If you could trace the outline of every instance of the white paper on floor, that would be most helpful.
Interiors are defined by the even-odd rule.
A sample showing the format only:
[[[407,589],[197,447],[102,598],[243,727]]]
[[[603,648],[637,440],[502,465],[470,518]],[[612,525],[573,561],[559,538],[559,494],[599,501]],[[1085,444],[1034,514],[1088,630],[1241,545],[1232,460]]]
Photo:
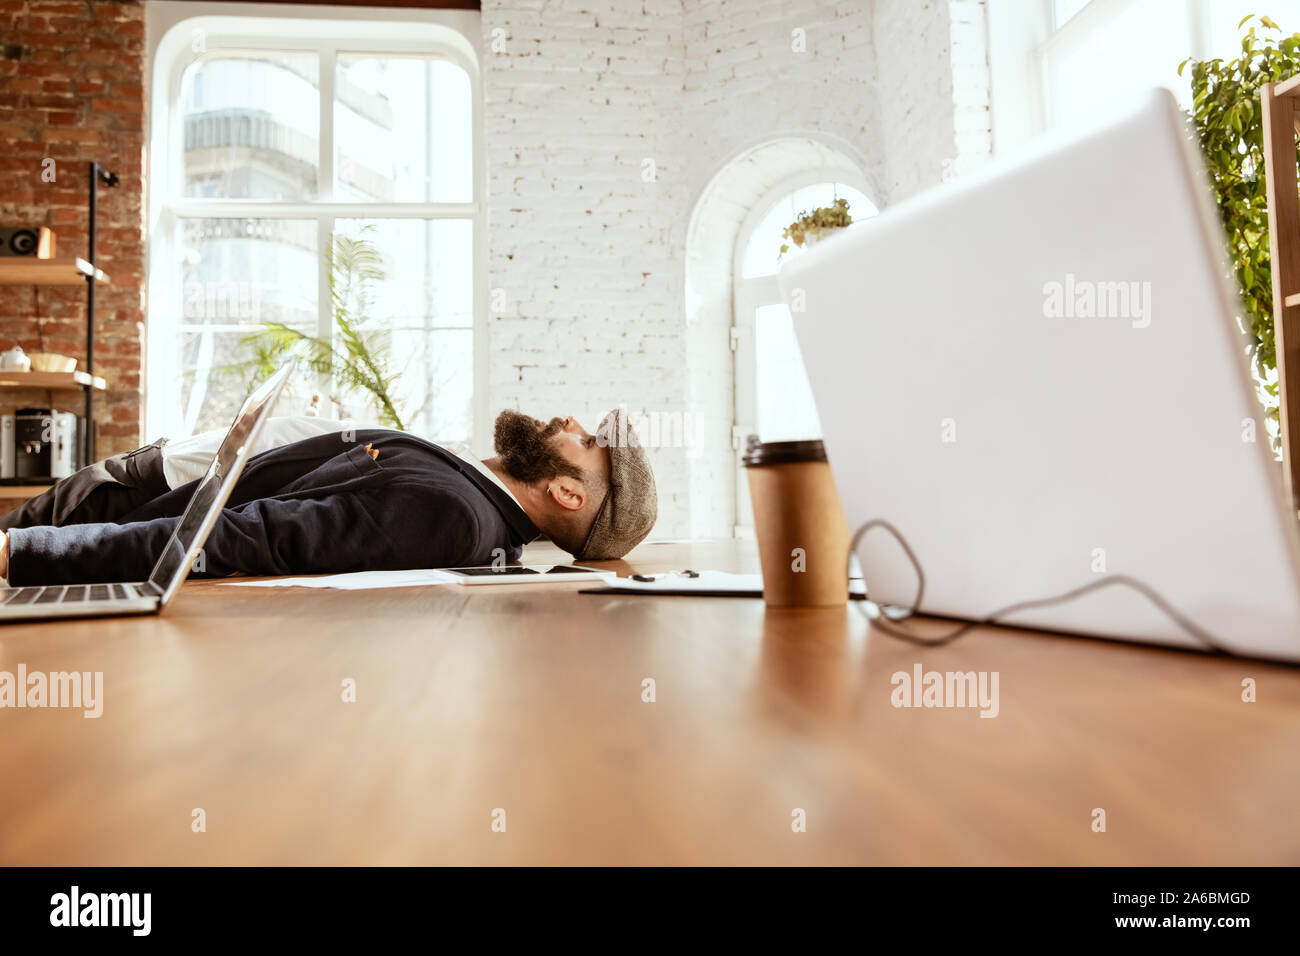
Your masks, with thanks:
[[[456,579],[444,571],[435,569],[417,569],[411,570],[357,572],[309,577],[286,577],[255,581],[236,580],[219,582],[227,586],[260,587],[299,587],[359,590],[436,585],[457,583]]]

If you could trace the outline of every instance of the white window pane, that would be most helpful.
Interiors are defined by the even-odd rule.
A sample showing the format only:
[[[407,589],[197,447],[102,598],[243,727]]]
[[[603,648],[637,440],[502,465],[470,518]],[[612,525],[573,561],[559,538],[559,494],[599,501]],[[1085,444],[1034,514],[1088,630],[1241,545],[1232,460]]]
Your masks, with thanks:
[[[1253,25],[1261,37],[1275,41],[1300,31],[1300,0],[1283,0],[1279,2],[1262,4],[1254,0],[1207,0],[1205,13],[1209,37],[1208,58],[1237,59],[1241,54],[1241,35]],[[1267,15],[1277,22],[1283,33],[1278,33],[1261,27],[1256,20],[1238,27],[1239,23],[1249,15]]]
[[[315,54],[295,53],[236,55],[224,54],[201,58],[185,70],[182,81],[181,106],[184,129],[184,195],[192,197],[298,201],[316,198],[319,166],[319,115],[318,62]]]
[[[755,336],[757,429],[762,441],[798,440],[821,437],[822,433],[809,381],[795,334],[790,311],[783,303],[759,307],[755,313]]]
[[[779,247],[787,241],[782,238],[782,232],[803,212],[832,205],[836,198],[845,198],[849,204],[849,213],[855,226],[877,214],[877,208],[861,191],[841,183],[824,182],[801,188],[773,204],[752,232],[745,250],[742,268],[742,278],[751,278],[777,274],[782,261]],[[792,245],[786,256],[798,255],[802,250]]]
[[[249,347],[243,340],[251,330],[225,331],[218,328],[186,326],[180,334],[180,354],[186,371],[179,383],[179,398],[191,424],[184,434],[227,429],[247,396],[265,380],[266,375],[248,364]],[[318,391],[308,372],[300,368],[284,389],[274,411],[276,415],[307,415],[313,397]],[[180,433],[166,437],[182,437]]]
[[[395,353],[412,357],[395,390],[406,410],[408,430],[444,445],[467,444],[471,441],[473,372],[472,330],[467,328],[415,328],[399,327],[394,334]]]
[[[317,285],[319,262],[314,221],[231,218],[181,219],[179,261],[175,265],[180,285],[181,316],[151,316],[151,321],[172,322],[180,337],[180,369],[176,382],[164,383],[177,390],[182,424],[169,438],[229,426],[244,397],[257,384],[258,372],[243,366],[253,353],[241,340],[268,322],[278,322],[314,335],[318,324]],[[312,385],[301,372],[280,407],[284,415],[304,411]]]
[[[1058,29],[1089,4],[1089,0],[1053,0],[1053,22]]]
[[[407,202],[469,202],[473,200],[471,88],[468,75],[458,66],[436,58],[339,54],[336,75],[335,130],[338,158],[336,164],[336,197],[346,201],[369,200]]]
[[[414,432],[439,441],[469,440],[472,405],[472,335],[473,311],[472,228],[471,220],[389,220],[338,220],[336,233],[369,242],[381,257],[383,279],[373,284],[366,317],[368,324],[388,332],[393,368],[400,373],[395,389],[403,424]]]
[[[235,324],[253,326],[266,321],[275,321],[312,331],[316,330],[318,252],[316,222],[308,220],[228,218],[181,219],[180,259],[184,283],[185,321],[191,324]]]
[[[1114,15],[1083,30],[1074,30],[1046,55],[1050,123],[1063,127],[1094,125],[1126,109],[1154,86],[1165,86],[1174,91],[1185,105],[1190,102],[1186,80],[1179,77],[1176,69],[1192,50],[1186,5],[1144,2],[1116,5]]]

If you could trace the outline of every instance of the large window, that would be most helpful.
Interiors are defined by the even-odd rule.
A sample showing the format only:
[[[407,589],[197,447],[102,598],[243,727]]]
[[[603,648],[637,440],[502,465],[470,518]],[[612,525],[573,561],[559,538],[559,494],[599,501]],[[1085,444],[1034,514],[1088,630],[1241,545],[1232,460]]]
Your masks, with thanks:
[[[249,337],[275,323],[324,340],[339,341],[334,290],[364,281],[366,294],[348,298],[349,318],[397,377],[391,393],[405,428],[448,444],[468,446],[473,435],[476,304],[481,198],[476,187],[476,81],[472,56],[449,30],[415,38],[410,24],[275,20],[257,17],[189,19],[175,27],[184,43],[160,43],[155,64],[154,164],[150,285],[147,423],[149,435],[179,436],[227,426],[257,374],[249,364],[258,346]],[[302,369],[278,408],[281,414],[305,413],[313,404],[320,415],[379,421],[368,392]],[[340,241],[365,252],[365,277],[338,252]]]

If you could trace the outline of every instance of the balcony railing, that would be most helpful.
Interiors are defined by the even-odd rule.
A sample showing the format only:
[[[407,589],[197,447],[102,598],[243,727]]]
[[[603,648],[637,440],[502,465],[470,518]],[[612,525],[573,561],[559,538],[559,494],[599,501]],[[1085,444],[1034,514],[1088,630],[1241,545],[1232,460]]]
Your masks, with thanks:
[[[191,114],[185,118],[185,148],[187,155],[202,150],[215,150],[240,147],[268,154],[269,165],[277,169],[282,177],[289,170],[295,170],[314,191],[319,152],[318,139],[276,120],[265,110],[236,108]],[[340,184],[351,187],[368,199],[381,202],[391,202],[395,191],[392,179],[344,155],[339,165],[338,176]],[[187,156],[187,179],[216,172],[215,168]]]
[[[185,125],[185,151],[238,146],[278,153],[294,160],[316,165],[318,157],[318,142],[315,138],[277,121],[267,111],[251,109],[226,109],[187,115]]]

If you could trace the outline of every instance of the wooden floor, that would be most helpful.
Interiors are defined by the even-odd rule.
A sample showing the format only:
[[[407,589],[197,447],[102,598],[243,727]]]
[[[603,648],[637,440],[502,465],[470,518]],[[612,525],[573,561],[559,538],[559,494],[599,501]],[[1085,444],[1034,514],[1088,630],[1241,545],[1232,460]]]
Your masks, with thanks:
[[[234,588],[192,581],[161,617],[8,626],[0,630],[0,671],[103,671],[105,705],[97,721],[70,710],[0,710],[0,864],[1300,864],[1300,669],[1108,642],[987,629],[940,649],[920,649],[874,633],[856,610],[769,611],[757,600],[577,595],[577,585],[468,589],[449,586],[366,592]],[[893,708],[891,675],[919,663],[927,670],[999,672],[1000,713],[985,720],[974,710]],[[744,544],[645,544],[618,570],[753,569],[756,559]],[[1240,699],[1246,676],[1257,681],[1258,702]],[[344,680],[356,682],[356,703],[340,700]],[[191,832],[194,809],[206,814],[206,833]],[[791,832],[795,809],[806,813],[807,832]],[[1106,811],[1106,832],[1092,831],[1095,808]],[[645,678],[655,680],[656,702],[642,702]],[[505,833],[492,830],[496,809],[505,810]]]

